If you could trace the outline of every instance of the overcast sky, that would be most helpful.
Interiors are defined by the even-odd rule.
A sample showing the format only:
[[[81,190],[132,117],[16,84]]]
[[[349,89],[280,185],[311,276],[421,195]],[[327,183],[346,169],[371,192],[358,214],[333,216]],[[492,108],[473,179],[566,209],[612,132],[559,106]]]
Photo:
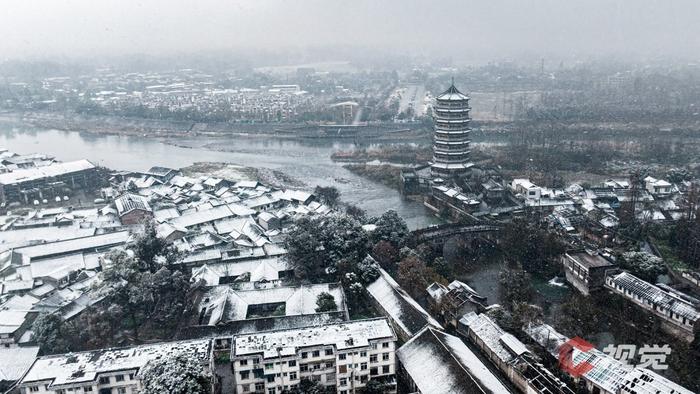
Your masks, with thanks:
[[[2,0],[0,18],[0,58],[116,55],[138,53],[164,54],[257,48],[269,51],[340,45],[392,50],[411,55],[435,55],[453,49],[453,57],[461,59],[516,58],[523,54],[539,56],[607,56],[612,54],[657,57],[671,56],[692,59],[700,58],[700,0],[334,0],[141,0]]]

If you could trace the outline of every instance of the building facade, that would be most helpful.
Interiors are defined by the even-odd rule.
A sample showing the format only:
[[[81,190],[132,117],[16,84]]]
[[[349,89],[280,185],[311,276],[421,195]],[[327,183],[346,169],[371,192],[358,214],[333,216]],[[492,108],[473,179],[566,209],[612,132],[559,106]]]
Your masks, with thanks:
[[[670,292],[636,277],[626,271],[607,275],[605,283],[606,288],[660,318],[662,322],[661,327],[667,332],[689,342],[693,341],[700,330],[700,313],[694,305]]]
[[[472,165],[469,161],[470,155],[470,116],[469,97],[461,92],[452,84],[449,89],[437,97],[433,110],[435,124],[433,146],[433,160],[431,164],[431,169],[433,177],[448,178],[460,177],[467,174]]]
[[[590,295],[591,292],[602,289],[604,285],[606,271],[613,269],[617,266],[601,255],[585,251],[569,251],[562,256],[561,259],[565,272],[566,280],[576,288],[580,292],[585,295]]]
[[[97,174],[97,167],[87,160],[80,160],[66,163],[56,163],[43,167],[22,169],[0,175],[0,203],[18,202],[28,204],[35,199],[40,200],[63,196],[70,190],[84,189],[86,190],[94,188],[100,183]]]
[[[232,342],[231,359],[236,394],[253,393],[276,394],[297,388],[302,379],[307,379],[335,389],[338,394],[349,394],[366,385],[369,380],[379,380],[387,385],[387,392],[394,392],[396,387],[395,374],[395,354],[397,337],[386,319],[379,318],[295,329],[274,331],[236,336]]]

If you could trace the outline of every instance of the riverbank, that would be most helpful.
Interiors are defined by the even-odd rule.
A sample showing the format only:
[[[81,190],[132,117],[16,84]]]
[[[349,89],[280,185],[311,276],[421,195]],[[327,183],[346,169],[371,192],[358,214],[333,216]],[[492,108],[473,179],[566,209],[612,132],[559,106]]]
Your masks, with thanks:
[[[267,138],[301,140],[364,140],[382,142],[400,141],[411,142],[426,142],[430,136],[429,130],[419,124],[407,125],[381,124],[356,127],[340,126],[327,125],[272,123],[259,123],[199,122],[98,115],[87,115],[68,112],[29,112],[19,113],[7,112],[0,115],[0,119],[34,127],[67,131],[76,131],[102,135],[137,136],[135,137],[172,139],[197,137],[218,138],[225,138],[234,136],[238,138]]]
[[[232,182],[236,182],[244,180],[255,180],[279,189],[298,188],[308,187],[307,184],[281,171],[264,168],[260,168],[248,167],[230,163],[222,162],[196,162],[189,166],[181,168],[183,174],[194,178],[203,177],[211,177],[224,179]]]
[[[401,167],[394,166],[387,164],[374,165],[368,164],[347,164],[342,167],[355,174],[368,179],[382,184],[398,191],[400,187],[400,179]]]

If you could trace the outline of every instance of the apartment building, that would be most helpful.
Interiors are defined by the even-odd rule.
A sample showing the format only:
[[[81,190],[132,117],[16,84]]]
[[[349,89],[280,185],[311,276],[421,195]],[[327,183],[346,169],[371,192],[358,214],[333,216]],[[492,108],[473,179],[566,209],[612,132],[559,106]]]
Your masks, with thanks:
[[[200,360],[209,367],[210,363],[210,340],[198,340],[161,343],[114,349],[108,349],[46,356],[38,358],[20,380],[18,387],[21,394],[38,394],[47,393],[60,394],[83,393],[108,394],[135,394],[141,391],[139,372],[149,361],[176,354],[183,353]]]
[[[302,379],[308,379],[328,387],[334,387],[339,394],[349,394],[366,385],[368,381],[376,379],[388,385],[388,392],[395,391],[395,354],[397,337],[387,319],[379,318],[292,329],[272,331],[237,336],[232,339],[231,360],[236,393],[252,393],[277,394],[296,388]]]

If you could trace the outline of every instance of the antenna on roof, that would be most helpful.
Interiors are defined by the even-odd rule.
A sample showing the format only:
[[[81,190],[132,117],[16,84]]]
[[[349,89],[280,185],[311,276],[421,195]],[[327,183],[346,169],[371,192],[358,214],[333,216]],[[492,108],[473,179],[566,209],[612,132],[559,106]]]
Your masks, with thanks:
[[[454,76],[451,77],[451,83],[453,87],[454,85]]]

